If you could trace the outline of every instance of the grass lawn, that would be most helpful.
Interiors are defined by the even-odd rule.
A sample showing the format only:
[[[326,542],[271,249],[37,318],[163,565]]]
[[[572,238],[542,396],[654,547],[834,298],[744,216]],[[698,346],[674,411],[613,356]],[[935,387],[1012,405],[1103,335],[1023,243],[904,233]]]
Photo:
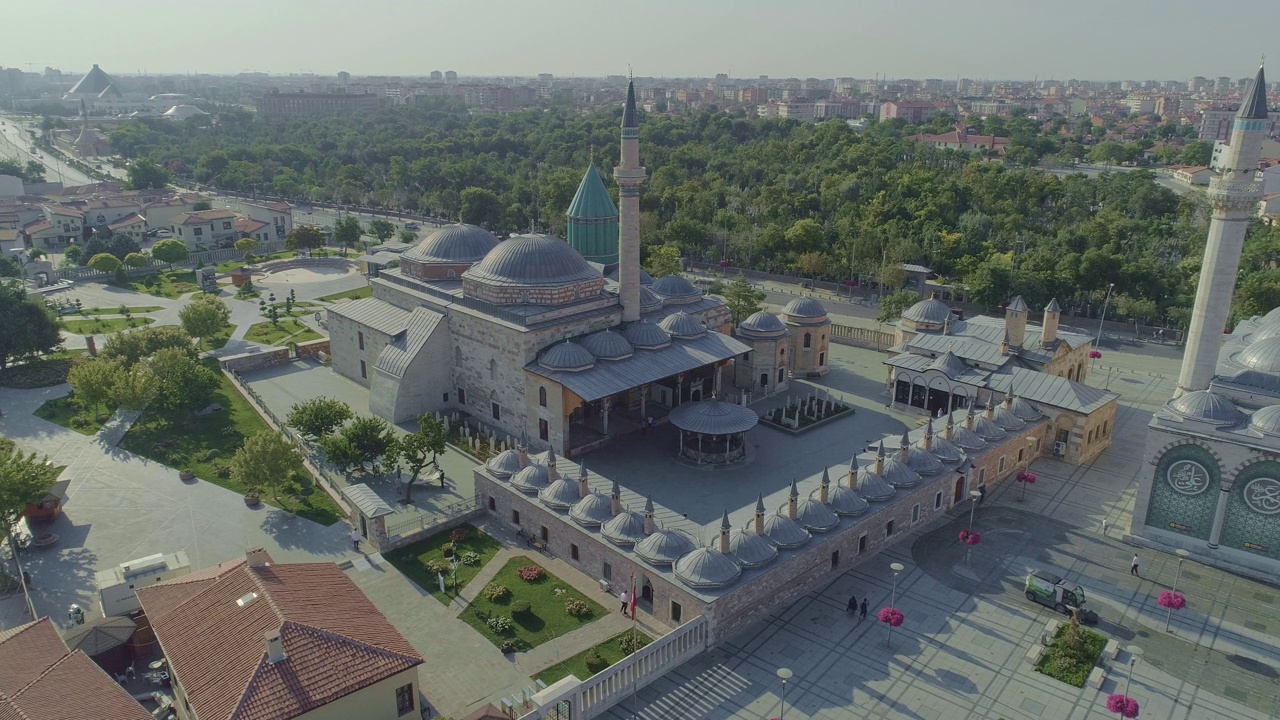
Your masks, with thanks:
[[[71,359],[74,355],[83,354],[85,350],[64,351],[18,365],[12,365],[0,371],[0,387],[24,389],[47,387],[64,383],[72,363]]]
[[[147,276],[121,284],[115,283],[111,284],[153,296],[176,299],[182,295],[198,290],[194,271],[172,271]],[[149,278],[151,285],[145,284]]]
[[[1099,634],[1078,626],[1079,640],[1077,646],[1073,648],[1068,641],[1068,635],[1072,626],[1068,624],[1060,628],[1046,650],[1044,655],[1036,666],[1037,671],[1063,682],[1078,687],[1083,687],[1106,643],[1106,638]]]
[[[201,479],[243,494],[248,489],[233,477],[218,477],[218,469],[230,466],[230,460],[245,438],[269,427],[221,371],[215,358],[201,361],[217,374],[220,383],[212,401],[224,406],[225,410],[200,417],[189,414],[173,418],[146,412],[120,443],[122,448],[177,469],[190,469]],[[343,519],[344,515],[327,493],[316,485],[309,472],[300,464],[296,469],[302,487],[296,490],[301,502],[294,502],[286,497],[279,505],[326,526]],[[275,504],[266,496],[263,501]],[[174,482],[180,482],[175,473]]]
[[[77,313],[69,313],[87,316],[116,315],[121,315],[119,306],[112,308],[89,308],[83,309]],[[126,308],[129,313],[135,314],[155,312],[164,309],[159,306],[127,306]]]
[[[215,335],[205,338],[201,338],[198,346],[201,351],[210,351],[219,349],[225,346],[231,336],[235,331],[238,326],[230,325]]]
[[[327,302],[331,302],[342,299],[357,299],[371,297],[372,293],[371,285],[362,287],[347,291],[328,295],[318,298],[319,301]]]
[[[63,320],[63,327],[69,332],[81,335],[92,335],[113,333],[120,330],[144,326],[155,322],[154,318],[137,317],[128,319],[122,318],[103,318],[79,320]]]
[[[286,259],[295,257],[296,253],[291,251],[284,251],[267,255],[254,257],[254,265],[273,260]],[[222,274],[230,273],[233,270],[246,265],[243,259],[224,261],[215,265],[216,270]]]
[[[93,435],[102,428],[102,424],[111,416],[102,407],[96,409],[99,415],[95,416],[84,412],[77,406],[72,404],[68,395],[60,398],[51,399],[40,406],[35,412],[36,416],[85,435]],[[82,422],[77,425],[72,422],[72,417],[80,416],[88,422]]]
[[[604,616],[605,609],[544,569],[544,576],[536,582],[528,582],[518,577],[517,570],[525,565],[538,565],[532,558],[522,556],[513,558],[497,573],[491,583],[505,586],[511,591],[507,597],[497,603],[487,599],[482,590],[459,617],[498,647],[502,647],[504,643],[511,642],[518,651],[528,650],[544,642],[560,637]],[[565,606],[568,599],[575,599],[585,602],[590,610],[584,617],[573,617],[566,612]],[[511,629],[501,633],[492,631],[486,621],[494,616],[509,618],[512,622]],[[512,616],[511,604],[523,600],[530,604],[529,612]]]
[[[245,340],[266,345],[275,345],[286,340],[299,343],[324,337],[303,323],[295,319],[281,319],[278,323],[273,325],[270,321],[254,324],[245,335]]]
[[[630,654],[623,651],[621,645],[623,639],[631,636],[632,631],[627,631],[569,658],[538,673],[535,678],[549,685],[572,674],[580,680],[585,680],[603,668],[592,669],[588,667],[587,658],[594,651],[607,663],[604,667],[611,666]],[[636,629],[635,636],[642,642],[641,647],[653,641],[644,631]]]
[[[453,531],[446,531],[384,555],[385,559],[416,584],[443,604],[448,605],[456,595],[453,589],[453,579],[446,575],[447,593],[440,593],[437,575],[426,568],[431,561],[445,561],[443,547],[450,542],[449,534]],[[463,525],[467,532],[466,538],[458,544],[459,552],[473,552],[480,556],[480,561],[474,565],[459,564],[456,574],[457,589],[463,589],[494,556],[501,548],[501,543],[470,525]]]

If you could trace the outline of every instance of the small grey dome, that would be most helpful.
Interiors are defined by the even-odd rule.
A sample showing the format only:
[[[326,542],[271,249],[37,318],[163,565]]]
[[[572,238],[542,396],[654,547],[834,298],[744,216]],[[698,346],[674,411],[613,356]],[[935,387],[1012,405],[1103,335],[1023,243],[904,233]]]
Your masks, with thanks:
[[[694,551],[697,547],[695,540],[686,532],[673,529],[659,529],[635,544],[634,551],[637,556],[654,566],[667,566],[672,564],[681,557]]]
[[[501,452],[486,461],[485,468],[493,475],[499,478],[505,479],[510,477],[521,470],[520,461],[520,455],[518,451],[510,449]]]
[[[798,502],[796,520],[802,527],[811,532],[825,532],[837,526],[839,522],[838,516],[826,505],[814,499],[807,498]],[[787,512],[788,506],[784,504],[778,512],[783,513]]]
[[[578,482],[561,477],[537,493],[541,503],[550,508],[561,511],[565,511],[577,504],[580,499],[578,491]]]
[[[1246,417],[1230,400],[1209,390],[1201,390],[1187,393],[1169,402],[1166,407],[1183,418],[1204,422],[1218,426],[1228,426],[1240,423]]]
[[[763,310],[752,314],[738,325],[738,330],[755,335],[776,335],[781,336],[787,332],[787,328],[776,315]]]
[[[958,462],[964,457],[964,453],[959,446],[952,441],[948,441],[942,434],[934,434],[928,451],[942,463],[949,464]],[[924,450],[924,438],[916,442],[916,448]]]
[[[1256,339],[1234,358],[1239,364],[1261,372],[1270,373],[1280,373],[1280,337],[1268,337],[1260,339]]]
[[[995,409],[993,415],[994,421],[1004,430],[1009,431],[1018,429],[1024,427],[1026,423],[1014,413],[1011,409],[1007,408],[1002,404]]]
[[[985,414],[975,418],[974,429],[983,440],[989,441],[1001,439],[1005,436],[1005,432],[993,419],[987,418]]]
[[[953,431],[953,442],[961,448],[965,450],[969,450],[973,451],[980,450],[986,447],[987,443],[976,431],[970,429],[964,425],[957,425]]]
[[[679,275],[668,275],[655,279],[649,289],[669,301],[687,301],[702,298],[702,292],[686,279]]]
[[[537,494],[550,484],[548,469],[545,465],[531,464],[512,474],[510,481],[513,487],[526,494],[533,495]]]
[[[944,303],[933,297],[919,301],[902,313],[902,319],[921,323],[943,325],[952,315],[950,308]]]
[[[949,349],[932,361],[929,365],[927,369],[935,369],[940,371],[948,377],[953,379],[958,377],[969,369],[966,363]]]
[[[612,507],[611,500],[599,492],[591,492],[574,504],[569,511],[570,518],[584,527],[598,527],[612,517]]]
[[[633,353],[632,345],[619,333],[607,329],[587,336],[579,342],[582,346],[598,359],[615,361],[629,358]]]
[[[656,294],[646,286],[642,285],[640,289],[640,307],[643,314],[660,310],[664,304],[663,298]]]
[[[875,473],[873,466],[865,466],[858,470],[857,481],[857,493],[867,501],[876,502],[882,502],[891,498],[896,490],[882,476]]]
[[[698,548],[674,561],[674,572],[677,578],[686,585],[695,589],[716,589],[724,587],[735,581],[741,575],[741,569],[730,557],[714,549],[703,547]]]
[[[635,511],[624,510],[602,524],[601,534],[607,539],[617,545],[631,547],[646,537],[643,516]]]
[[[675,427],[682,430],[710,435],[727,435],[749,431],[760,421],[755,411],[745,406],[719,400],[713,397],[707,400],[683,403],[672,409],[668,415],[669,422]]]
[[[935,475],[943,471],[945,467],[939,459],[931,452],[927,452],[919,447],[913,445],[906,447],[906,467],[918,475]]]
[[[642,286],[648,286],[654,284],[654,279],[645,271],[642,268],[638,270],[639,280]],[[614,266],[613,268],[605,277],[610,280],[616,282],[620,282],[619,277],[619,266]]]
[[[1264,407],[1253,413],[1250,423],[1250,428],[1265,435],[1273,437],[1280,437],[1280,405],[1273,405]]]
[[[595,363],[595,358],[592,353],[581,345],[568,341],[553,345],[542,353],[538,362],[542,367],[551,370],[574,372],[590,369]]]
[[[707,331],[705,327],[694,317],[683,312],[675,312],[660,321],[659,327],[674,337],[681,339],[695,339],[705,336]]]
[[[827,504],[837,515],[851,517],[863,514],[869,509],[868,503],[854,491],[843,485],[836,484],[829,487]],[[811,499],[817,498],[816,491],[810,495]]]
[[[603,276],[564,240],[545,235],[528,234],[513,237],[499,244],[479,262],[464,273],[464,277],[481,283],[505,286],[538,287],[558,286],[599,279]]]
[[[740,529],[730,534],[729,543],[730,554],[733,560],[742,568],[754,568],[763,566],[777,557],[777,549],[766,537],[744,529]]]
[[[820,318],[827,317],[828,313],[824,306],[818,300],[808,297],[796,298],[783,307],[782,314],[800,318]]]
[[[1280,318],[1269,320],[1265,318],[1259,322],[1259,328],[1248,335],[1247,342],[1252,343],[1275,337],[1280,337]]]
[[[772,543],[780,548],[789,549],[801,546],[811,538],[811,534],[798,523],[787,516],[784,511],[776,514],[766,515],[763,521],[764,534]]]
[[[1042,418],[1043,414],[1039,411],[1029,402],[1019,397],[1014,397],[1012,403],[1012,408],[1013,412],[1016,416],[1024,421],[1029,422]]]
[[[907,465],[899,461],[895,455],[885,456],[880,476],[890,485],[895,488],[908,488],[918,484],[922,478]]]
[[[636,348],[650,350],[663,348],[670,345],[671,339],[667,332],[658,326],[642,319],[628,325],[623,332],[624,338]]]
[[[466,224],[450,224],[442,227],[429,234],[415,247],[404,253],[403,258],[426,264],[468,264],[480,261],[499,244],[497,238],[491,233],[477,226]]]

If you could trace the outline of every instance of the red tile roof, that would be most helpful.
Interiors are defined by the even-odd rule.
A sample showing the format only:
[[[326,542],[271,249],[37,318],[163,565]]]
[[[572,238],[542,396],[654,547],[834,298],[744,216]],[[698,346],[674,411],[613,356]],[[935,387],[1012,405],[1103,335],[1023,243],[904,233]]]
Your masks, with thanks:
[[[108,225],[109,228],[113,230],[145,222],[144,218],[136,213],[131,213]]]
[[[236,219],[234,226],[237,231],[251,234],[263,228],[268,226],[268,223],[248,218],[241,217]]]
[[[173,671],[198,717],[234,720],[287,720],[422,664],[422,658],[334,563],[251,566],[241,560],[206,572],[138,590],[139,598]],[[267,662],[264,635],[279,630],[286,658],[276,663]]]
[[[0,634],[0,720],[77,720],[84,717],[99,720],[148,720],[152,717],[97,665],[82,652],[70,652],[47,617]]]
[[[177,215],[174,219],[174,224],[201,224],[208,223],[213,221],[231,219],[235,217],[235,213],[229,210],[221,209],[198,211],[184,213]]]
[[[53,226],[48,220],[38,220],[24,226],[23,231],[29,234],[41,232],[52,228]]]

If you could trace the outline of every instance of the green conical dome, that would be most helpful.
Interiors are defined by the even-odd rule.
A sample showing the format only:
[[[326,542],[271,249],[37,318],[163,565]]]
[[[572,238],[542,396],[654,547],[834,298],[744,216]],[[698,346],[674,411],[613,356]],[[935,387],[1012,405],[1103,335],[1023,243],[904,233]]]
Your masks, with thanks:
[[[595,166],[591,164],[586,172],[569,207],[567,232],[569,244],[589,261],[609,265],[616,265],[618,261],[619,214]]]

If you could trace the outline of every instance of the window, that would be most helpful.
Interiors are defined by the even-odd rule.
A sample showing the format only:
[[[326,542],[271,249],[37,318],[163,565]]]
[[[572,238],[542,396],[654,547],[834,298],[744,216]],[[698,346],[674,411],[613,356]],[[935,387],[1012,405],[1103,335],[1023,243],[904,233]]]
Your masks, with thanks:
[[[570,551],[571,559],[575,561],[579,560],[579,547],[575,544],[570,544]]]
[[[935,499],[934,506],[935,510],[942,508],[943,498],[943,493],[940,491],[935,494]]]
[[[985,468],[979,470],[978,481],[978,486],[983,486],[985,483]]]
[[[887,538],[893,535],[895,522],[894,520],[888,520],[885,525],[885,532]]]
[[[1024,454],[1025,450],[1026,449],[1020,448],[1018,452],[1018,462],[1022,462],[1024,458]]]
[[[493,497],[488,497],[488,508],[492,511],[496,511],[496,499]]]
[[[232,222],[230,221],[224,221],[223,224],[223,229],[226,230],[230,230],[232,227]]]
[[[501,420],[501,412],[499,404],[495,402],[491,402],[491,415],[494,420]]]
[[[362,360],[360,362],[360,371],[362,379],[367,379],[367,370],[366,361]]]
[[[919,522],[921,513],[920,509],[920,505],[918,504],[913,505],[911,515],[911,522],[915,523]]]
[[[457,388],[458,403],[461,405],[466,405],[466,393],[465,388]]]
[[[810,349],[812,344],[811,333],[806,332],[803,337],[803,348]]]
[[[863,533],[865,534],[860,535],[858,541],[858,553],[861,554],[865,552],[867,547],[867,534]]]
[[[767,388],[769,384],[769,377],[768,373],[762,373],[760,376],[760,384],[759,382],[761,388]]]
[[[834,569],[839,566],[839,550],[831,552],[831,568]]]
[[[785,348],[781,348],[779,353],[781,357],[785,357],[786,350]]]
[[[1005,468],[1006,458],[1002,456],[999,460],[998,468],[998,472],[1003,472]]]
[[[512,510],[511,516],[512,518],[512,523],[516,525],[520,525],[521,523],[520,518],[520,514],[518,510]]]
[[[673,623],[682,623],[682,608],[680,604],[673,600],[670,604],[670,618]]]
[[[824,366],[825,364],[825,352],[820,352],[819,357],[819,363],[818,361],[819,366]]]
[[[539,405],[542,407],[547,407],[547,392],[545,387],[539,387],[538,395],[539,401]]]
[[[443,393],[443,402],[447,404],[448,403],[449,403],[450,394],[446,392],[447,393]]]
[[[549,439],[549,425],[547,420],[543,419],[539,419],[538,423],[539,431],[539,438],[545,441]]]
[[[540,537],[543,542],[547,542],[549,539],[549,529],[544,525],[540,527]]]
[[[364,350],[365,348],[364,336],[362,331],[358,331],[358,350]]]
[[[197,237],[198,237],[202,236],[202,232],[203,228],[197,227],[193,229],[193,235]]]
[[[462,367],[463,363],[462,351],[461,351],[460,347],[455,347],[454,356],[454,365],[458,368]]]
[[[784,381],[785,375],[785,368],[779,368],[777,375],[777,382],[780,386]]]
[[[412,683],[396,688],[396,695],[397,713],[399,717],[415,711],[415,701]]]
[[[612,570],[610,562],[604,562],[602,568],[602,576],[604,580],[608,581],[612,579]]]

